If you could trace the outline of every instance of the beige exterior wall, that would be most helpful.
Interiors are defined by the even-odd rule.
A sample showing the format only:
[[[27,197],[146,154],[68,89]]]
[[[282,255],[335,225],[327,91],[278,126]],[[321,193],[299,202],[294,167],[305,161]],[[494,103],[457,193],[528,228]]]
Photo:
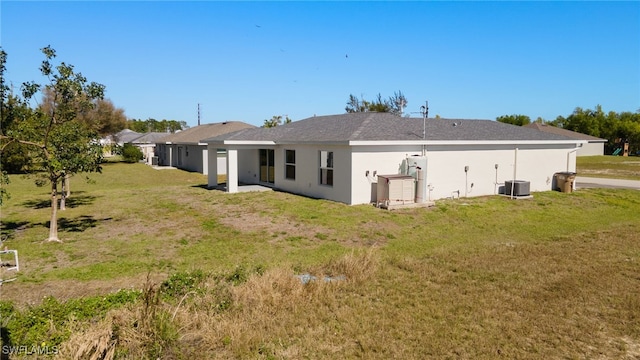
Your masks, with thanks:
[[[275,173],[273,187],[285,191],[315,198],[321,198],[351,204],[368,204],[374,200],[377,186],[377,176],[402,173],[403,161],[409,156],[418,156],[422,154],[422,145],[369,146],[303,145],[270,146],[230,146],[229,149],[237,149],[237,177],[239,182],[249,184],[259,184],[259,148],[270,148],[274,150]],[[427,165],[426,182],[428,186],[427,199],[433,200],[455,197],[494,195],[499,192],[507,180],[515,179],[529,181],[531,192],[552,190],[555,172],[576,171],[575,161],[577,150],[572,144],[560,145],[450,145],[426,146]],[[332,151],[334,160],[333,177],[333,186],[320,184],[320,151]],[[285,172],[285,150],[294,150],[296,158],[295,169],[295,179],[287,179]],[[211,187],[212,181],[211,174],[208,181]]]

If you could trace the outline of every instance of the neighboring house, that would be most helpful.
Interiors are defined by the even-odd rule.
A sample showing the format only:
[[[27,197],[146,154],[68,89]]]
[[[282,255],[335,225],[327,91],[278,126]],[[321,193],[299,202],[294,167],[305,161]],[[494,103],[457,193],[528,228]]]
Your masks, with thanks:
[[[579,140],[586,140],[587,142],[583,147],[578,150],[577,156],[583,156],[604,155],[604,145],[608,140],[584,134],[542,123],[532,123],[523,126],[529,128],[533,128],[548,133],[560,135]]]
[[[125,129],[115,134],[114,139],[114,143],[120,145],[118,146],[122,146],[126,143],[130,143],[137,138],[143,135],[142,133],[139,133],[129,129]]]
[[[142,135],[128,142],[137,147],[142,151],[143,155],[143,159],[147,164],[152,165],[152,161],[155,154],[155,148],[156,144],[164,138],[172,134],[165,132],[149,132]]]
[[[185,170],[208,174],[209,162],[209,158],[214,159],[222,164],[226,163],[225,153],[221,150],[220,152],[214,151],[209,155],[206,143],[201,142],[202,139],[213,137],[249,128],[255,128],[255,126],[243,122],[235,121],[199,125],[167,136],[159,140],[156,145],[156,155],[158,158],[159,165],[176,167]]]
[[[244,130],[203,140],[209,147],[209,152],[215,154],[220,149],[226,149],[227,192],[237,192],[239,184],[261,184],[289,192],[351,204],[364,204],[376,201],[377,175],[397,174],[406,172],[407,162],[417,156],[426,156],[425,199],[434,200],[450,197],[478,196],[496,194],[504,190],[504,181],[517,179],[530,182],[530,191],[545,191],[554,188],[554,173],[576,170],[575,153],[586,141],[571,138],[489,120],[465,120],[405,118],[385,113],[351,113],[345,114],[313,117],[272,128],[257,128]],[[209,159],[208,187],[217,187],[218,162]]]
[[[113,135],[109,135],[101,139],[100,138],[100,143],[103,147],[105,156],[109,156],[113,155],[115,150],[115,146],[122,146],[126,143],[129,143],[133,140],[143,135],[143,134],[134,131],[129,129],[125,129]]]

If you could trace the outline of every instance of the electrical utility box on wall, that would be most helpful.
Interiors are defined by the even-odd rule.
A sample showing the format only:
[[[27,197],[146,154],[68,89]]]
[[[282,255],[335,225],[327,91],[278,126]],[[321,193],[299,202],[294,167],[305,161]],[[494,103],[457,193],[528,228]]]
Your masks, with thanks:
[[[402,204],[409,204],[415,202],[415,179],[409,175],[396,174],[394,175],[378,175],[377,190],[377,201],[380,206],[385,207]]]

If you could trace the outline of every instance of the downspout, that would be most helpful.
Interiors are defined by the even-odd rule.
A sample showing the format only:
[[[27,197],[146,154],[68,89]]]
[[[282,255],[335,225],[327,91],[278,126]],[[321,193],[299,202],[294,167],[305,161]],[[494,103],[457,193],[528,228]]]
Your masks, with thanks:
[[[494,194],[495,196],[498,192],[497,190],[498,188],[498,169],[499,165],[497,163],[494,165],[495,169],[495,173],[494,190]]]
[[[566,171],[569,172],[570,156],[573,153],[577,152],[580,148],[582,146],[578,147],[577,147],[571,150],[567,153],[567,158]],[[574,180],[572,190],[575,190],[575,182]]]
[[[514,197],[514,190],[517,172],[517,161],[518,149],[516,146],[514,154],[514,161],[513,180],[511,186],[511,190],[510,195],[511,193],[511,199],[515,198]]]
[[[576,147],[568,152],[567,155],[566,171],[569,172],[570,157],[570,153],[571,154],[578,151],[580,148],[581,147]]]

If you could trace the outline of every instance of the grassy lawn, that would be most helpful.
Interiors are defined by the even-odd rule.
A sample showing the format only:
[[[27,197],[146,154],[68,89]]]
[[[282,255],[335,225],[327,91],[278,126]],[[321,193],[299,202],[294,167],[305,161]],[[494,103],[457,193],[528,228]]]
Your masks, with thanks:
[[[606,155],[604,156],[593,156],[577,157],[577,173],[580,176],[611,178],[635,180],[640,180],[640,157],[633,157],[611,156]]]
[[[205,189],[206,176],[177,170],[155,170],[143,164],[106,164],[102,174],[91,175],[88,183],[80,176],[72,180],[68,209],[60,213],[61,243],[45,243],[49,214],[47,189],[35,187],[32,180],[13,175],[8,189],[12,197],[2,206],[2,235],[7,247],[20,251],[21,270],[17,280],[0,287],[3,344],[32,346],[43,343],[53,345],[61,358],[86,358],[98,353],[102,358],[151,359],[224,358],[292,359],[307,358],[481,358],[640,358],[640,243],[637,236],[640,222],[640,191],[587,188],[573,193],[535,192],[533,199],[513,201],[499,196],[440,201],[433,208],[384,211],[368,206],[351,206],[278,192],[228,194]],[[296,274],[313,274],[318,280],[303,285]],[[579,158],[579,174],[589,161]]]

